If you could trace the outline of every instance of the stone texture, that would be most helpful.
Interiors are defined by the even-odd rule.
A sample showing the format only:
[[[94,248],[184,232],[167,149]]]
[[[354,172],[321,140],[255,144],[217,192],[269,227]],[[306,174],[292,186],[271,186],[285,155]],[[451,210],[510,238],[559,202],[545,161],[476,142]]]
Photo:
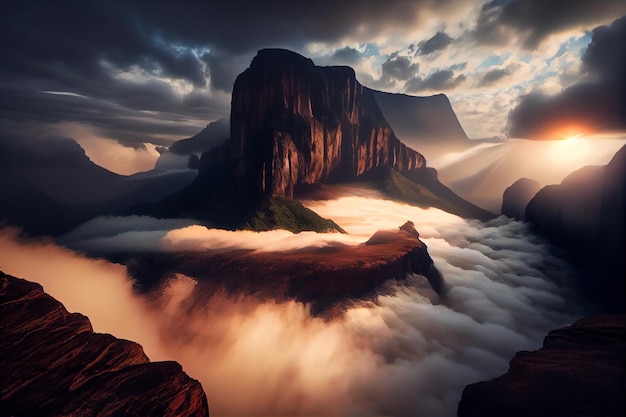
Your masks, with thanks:
[[[140,345],[105,334],[94,333],[88,319],[80,314],[67,312],[63,305],[43,291],[41,285],[0,273],[0,384],[0,415],[21,416],[108,416],[112,415],[137,416],[208,416],[207,400],[199,382],[188,377],[177,362],[149,362]]]
[[[382,283],[390,279],[403,280],[410,272],[425,276],[434,290],[441,295],[444,291],[444,283],[431,258],[424,243],[418,237],[418,233],[410,222],[395,231],[379,231],[366,242],[357,246],[334,246],[322,248],[312,248],[282,252],[264,252],[235,250],[218,253],[206,251],[198,252],[160,253],[135,255],[119,260],[129,265],[129,271],[147,291],[175,273],[181,273],[197,279],[204,290],[210,293],[225,290],[232,293],[254,295],[264,299],[283,301],[293,299],[312,304],[314,312],[324,310],[346,300],[363,298],[379,288]],[[201,303],[206,303],[207,293],[198,297]]]
[[[626,321],[625,315],[594,315],[580,320],[570,326],[550,332],[545,339],[543,348],[533,352],[518,352],[511,362],[507,373],[491,381],[475,383],[465,388],[458,410],[459,417],[607,417],[620,417],[626,415]]]
[[[235,183],[242,191],[282,196],[292,198],[296,185],[354,178],[380,165],[390,166],[403,173],[426,165],[424,157],[400,142],[382,115],[371,90],[365,88],[356,80],[354,70],[348,67],[318,67],[310,60],[290,51],[277,49],[259,50],[248,69],[238,76],[233,89],[231,111],[231,146]]]

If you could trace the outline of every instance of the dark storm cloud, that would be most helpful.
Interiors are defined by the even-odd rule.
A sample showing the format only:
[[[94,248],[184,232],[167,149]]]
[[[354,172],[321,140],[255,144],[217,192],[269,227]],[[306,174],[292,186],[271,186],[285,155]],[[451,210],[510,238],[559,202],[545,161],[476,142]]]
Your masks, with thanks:
[[[413,63],[410,58],[403,56],[398,56],[393,53],[390,58],[382,64],[382,80],[387,81],[392,79],[403,80],[407,80],[413,76],[418,71],[419,67],[418,63]]]
[[[519,38],[525,48],[534,49],[551,34],[555,33],[582,25],[595,25],[620,14],[626,13],[626,3],[622,0],[554,0],[550,1],[540,0],[493,0],[483,6],[474,34],[480,42],[490,44],[504,44],[514,37]]]
[[[228,97],[235,77],[246,68],[258,48],[281,47],[302,51],[308,43],[332,41],[356,33],[364,37],[392,25],[396,28],[411,27],[424,10],[447,11],[456,0],[414,1],[395,0],[387,2],[350,0],[341,2],[242,1],[234,0],[227,2],[129,2],[84,1],[46,2],[42,1],[4,2],[0,5],[0,54],[4,63],[0,68],[0,84],[15,90],[10,95],[22,104],[14,105],[5,97],[0,116],[2,126],[22,129],[29,116],[36,122],[51,123],[69,121],[91,123],[94,116],[74,105],[62,110],[54,108],[67,104],[61,96],[48,96],[44,104],[34,103],[30,111],[21,105],[38,91],[54,91],[69,92],[127,107],[130,112],[154,112],[159,116],[203,119],[207,122],[228,115]],[[109,131],[127,132],[116,139],[122,143],[134,146],[145,141],[161,142],[134,129],[129,133],[120,124],[123,119],[112,117],[107,123],[103,114],[99,125],[109,124]],[[336,53],[347,64],[353,63],[354,51],[344,49]],[[183,98],[174,83],[162,82],[168,79],[186,83]]]
[[[246,68],[251,60],[251,57],[247,55],[219,55],[207,53],[200,58],[205,62],[208,67],[208,72],[210,75],[210,82],[212,87],[230,94],[233,88],[234,82],[237,76],[242,70]]]
[[[430,74],[425,78],[418,77],[408,80],[405,86],[406,92],[417,92],[427,90],[437,90],[437,91],[454,89],[455,88],[466,80],[466,76],[463,74],[456,76],[452,69],[442,69]]]
[[[434,52],[443,50],[451,44],[453,40],[448,34],[438,31],[434,36],[429,39],[425,41],[420,42],[417,47],[417,54],[422,55],[426,55],[430,54]]]
[[[514,72],[517,67],[510,65],[503,68],[498,68],[488,71],[483,75],[478,84],[480,87],[489,86],[493,84],[502,79],[506,78]]]
[[[521,97],[517,106],[509,113],[508,132],[511,137],[543,138],[555,128],[564,124],[576,124],[589,131],[626,130],[626,83],[624,76],[626,69],[626,15],[607,26],[602,26],[593,30],[592,39],[581,60],[587,76],[585,81],[570,87],[555,96],[547,96],[536,93],[532,93]]]
[[[346,46],[346,47],[339,49],[335,51],[331,58],[334,62],[339,63],[351,65],[356,63],[362,58],[363,54],[359,51],[353,48]]]
[[[199,129],[187,123],[186,116],[167,111],[147,113],[133,110],[121,105],[103,100],[98,100],[84,96],[62,95],[48,93],[40,91],[24,91],[0,86],[0,130],[4,133],[17,130],[33,136],[44,136],[50,133],[50,125],[61,122],[73,122],[87,124],[103,137],[113,138],[123,145],[135,148],[142,148],[145,141],[160,145],[170,145],[170,141],[162,138],[163,135],[186,137],[195,134]],[[145,87],[146,100],[158,100],[158,88]],[[189,98],[192,103],[189,107],[193,109],[193,97]],[[208,108],[208,103],[204,103],[203,109]],[[168,95],[161,99],[166,102]],[[168,110],[167,104],[163,110]],[[142,89],[135,93],[141,93]]]

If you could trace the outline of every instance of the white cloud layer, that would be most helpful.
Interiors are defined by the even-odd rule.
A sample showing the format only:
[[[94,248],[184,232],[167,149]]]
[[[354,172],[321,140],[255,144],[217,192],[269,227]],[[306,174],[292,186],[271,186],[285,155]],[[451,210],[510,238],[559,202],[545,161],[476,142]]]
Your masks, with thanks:
[[[567,324],[585,312],[567,286],[568,265],[554,256],[546,243],[530,234],[524,224],[500,218],[486,224],[467,221],[435,209],[425,210],[372,197],[348,196],[337,200],[305,203],[321,215],[335,219],[356,242],[366,239],[377,229],[395,227],[413,219],[447,285],[447,296],[442,300],[435,295],[422,277],[413,276],[406,285],[391,284],[397,289],[394,295],[380,295],[375,303],[363,303],[347,310],[342,318],[327,319],[310,316],[307,306],[294,302],[277,304],[249,298],[229,298],[223,295],[204,300],[194,280],[180,275],[155,293],[142,296],[134,293],[124,266],[83,257],[46,240],[19,240],[14,230],[6,229],[0,232],[0,267],[7,273],[42,283],[48,292],[63,302],[70,311],[79,311],[89,316],[96,330],[140,342],[152,360],[172,359],[179,361],[190,375],[200,380],[206,390],[212,415],[453,416],[464,385],[503,374],[515,351],[537,348],[548,330]],[[338,235],[291,235],[282,233],[252,235],[247,232],[214,233],[203,228],[192,242],[186,237],[190,227],[172,223],[155,226],[153,220],[127,219],[128,229],[124,232],[122,218],[110,222],[113,236],[131,232],[135,244],[143,239],[202,247],[222,248],[264,246],[266,242],[281,248],[311,244],[346,238]],[[101,225],[92,225],[79,236],[94,236]],[[140,235],[160,229],[160,236]]]

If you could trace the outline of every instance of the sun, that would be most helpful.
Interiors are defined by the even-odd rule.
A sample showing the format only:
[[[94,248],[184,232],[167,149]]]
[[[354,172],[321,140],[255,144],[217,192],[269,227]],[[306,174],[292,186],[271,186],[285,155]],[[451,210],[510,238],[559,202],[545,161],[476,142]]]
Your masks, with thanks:
[[[569,136],[561,138],[563,139],[554,140],[548,150],[551,159],[554,163],[561,164],[566,164],[575,161],[584,159],[585,155],[590,151],[590,146],[589,142],[583,139],[581,133]]]
[[[561,140],[571,140],[579,138],[583,136],[583,135],[579,133],[579,134],[572,135],[564,138]]]
[[[587,126],[578,122],[561,124],[552,129],[551,138],[557,140],[564,140],[577,139],[591,133],[591,129]]]

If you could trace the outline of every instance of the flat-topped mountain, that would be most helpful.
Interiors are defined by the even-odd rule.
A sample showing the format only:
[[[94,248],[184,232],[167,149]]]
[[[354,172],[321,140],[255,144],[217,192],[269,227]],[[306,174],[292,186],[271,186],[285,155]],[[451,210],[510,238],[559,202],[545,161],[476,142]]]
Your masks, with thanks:
[[[243,190],[293,198],[294,188],[300,184],[350,180],[380,165],[392,167],[402,173],[425,166],[426,161],[422,155],[406,146],[397,138],[382,114],[371,91],[356,81],[354,70],[348,67],[318,67],[310,60],[290,51],[277,49],[260,50],[248,69],[238,76],[233,87],[231,114],[231,147],[235,181]]]
[[[139,213],[163,217],[187,216],[208,221],[219,227],[262,230],[283,227],[293,231],[308,230],[322,231],[339,230],[338,226],[309,212],[292,199],[300,187],[323,183],[343,183],[368,178],[393,197],[424,207],[437,207],[464,217],[486,219],[494,215],[463,200],[438,181],[422,154],[408,147],[399,140],[381,112],[373,91],[362,86],[356,79],[354,70],[348,67],[318,67],[309,59],[291,51],[279,49],[265,49],[259,51],[248,69],[239,75],[234,84],[231,109],[230,140],[203,154],[197,179],[185,189],[157,203],[139,208]],[[398,179],[402,185],[398,191]]]
[[[473,141],[468,138],[455,113],[447,96],[443,94],[438,94],[430,96],[416,96],[371,90],[383,115],[396,134],[405,144],[418,150],[430,161],[448,152],[457,152],[468,148],[481,141]]]

